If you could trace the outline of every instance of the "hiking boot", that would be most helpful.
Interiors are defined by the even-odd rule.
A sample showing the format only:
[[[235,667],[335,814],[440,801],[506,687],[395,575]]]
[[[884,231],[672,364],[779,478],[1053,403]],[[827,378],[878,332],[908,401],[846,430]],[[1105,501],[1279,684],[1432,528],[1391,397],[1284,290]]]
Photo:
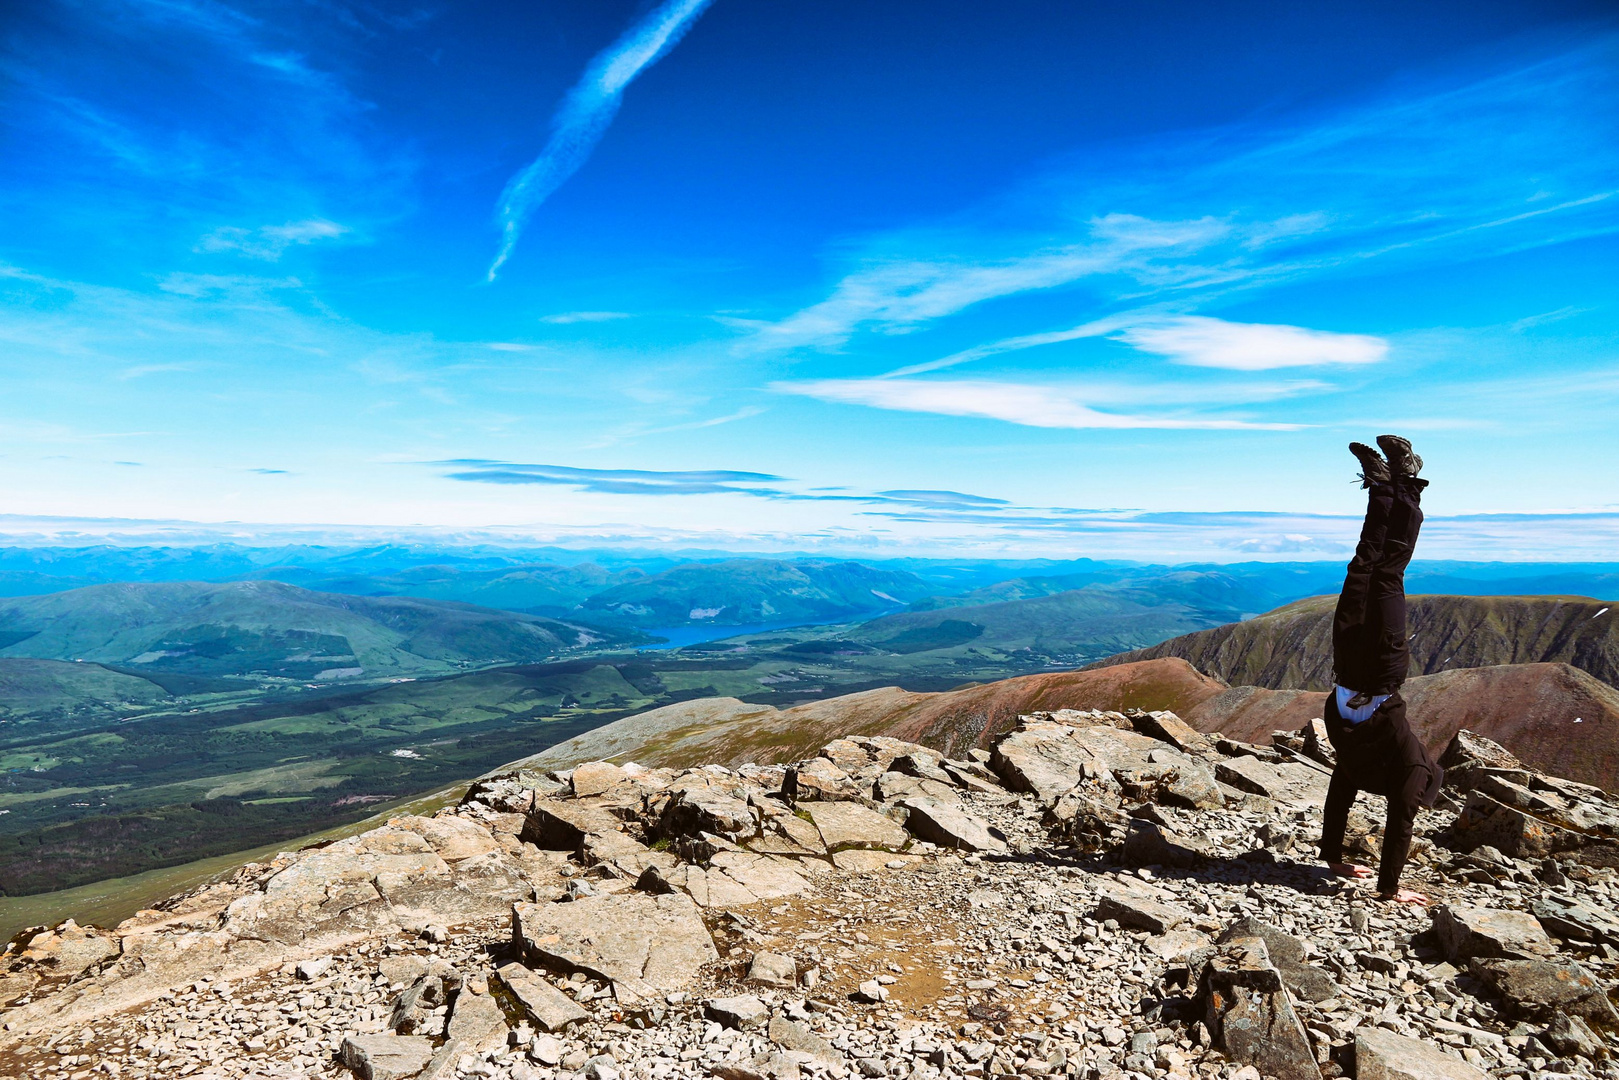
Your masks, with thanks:
[[[1389,471],[1397,478],[1404,477],[1415,478],[1423,466],[1422,458],[1414,453],[1408,439],[1395,435],[1379,435],[1376,441],[1387,457]]]
[[[1369,488],[1376,484],[1389,482],[1391,478],[1389,465],[1378,452],[1368,445],[1358,442],[1350,442],[1349,448],[1359,461],[1362,468],[1360,475],[1363,488]]]

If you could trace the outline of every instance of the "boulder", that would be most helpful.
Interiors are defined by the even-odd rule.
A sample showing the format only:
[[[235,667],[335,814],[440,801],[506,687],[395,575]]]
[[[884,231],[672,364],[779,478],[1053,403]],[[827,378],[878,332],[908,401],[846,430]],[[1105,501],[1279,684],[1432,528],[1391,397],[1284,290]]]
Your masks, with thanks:
[[[1528,1019],[1545,1021],[1560,1013],[1579,1017],[1600,1030],[1619,1030],[1619,1018],[1603,984],[1579,963],[1562,960],[1536,960],[1475,960],[1469,967],[1471,974],[1493,985],[1512,1013]]]
[[[1003,852],[1007,850],[1005,840],[991,832],[987,823],[967,811],[958,803],[949,803],[926,797],[914,797],[903,800],[900,805],[910,812],[905,827],[919,839],[944,847],[983,852]]]
[[[1379,1027],[1364,1025],[1355,1031],[1355,1080],[1489,1080],[1489,1073],[1441,1049],[1433,1042],[1406,1037]]]
[[[877,780],[874,787],[874,797],[884,803],[909,797],[927,797],[946,802],[959,801],[959,794],[954,785],[927,778],[919,778],[913,775],[893,771],[883,773]]]
[[[394,1001],[388,1025],[391,1030],[398,1034],[414,1034],[423,1033],[433,1009],[445,1001],[443,980],[436,976],[424,975],[399,995]]]
[[[1607,1048],[1600,1037],[1580,1017],[1558,1014],[1552,1018],[1547,1028],[1540,1037],[1554,1052],[1569,1058],[1583,1058],[1589,1060],[1598,1060],[1610,1056]]]
[[[474,985],[467,985],[456,995],[446,1024],[445,1033],[447,1037],[457,1041],[470,1052],[479,1053],[502,1048],[507,1044],[508,1026],[500,1006],[489,994],[485,985],[481,981]]]
[[[373,1035],[350,1035],[343,1040],[339,1054],[340,1061],[363,1080],[400,1080],[417,1075],[425,1069],[434,1056],[434,1047],[431,1041],[423,1036]]]
[[[1031,792],[1047,804],[1054,803],[1058,797],[1070,790],[1083,779],[1086,765],[1105,771],[1106,767],[1092,750],[1068,736],[1072,730],[1062,725],[1036,723],[1001,739],[992,753],[991,766],[1009,788],[1015,791]]]
[[[1438,764],[1447,771],[1447,783],[1453,773],[1460,777],[1465,770],[1478,768],[1520,770],[1525,768],[1522,761],[1500,744],[1466,729],[1457,731],[1439,757]]]
[[[771,1017],[767,1032],[770,1041],[786,1050],[806,1054],[819,1061],[829,1065],[843,1065],[843,1057],[825,1039],[804,1025],[782,1017]]]
[[[797,970],[796,963],[792,957],[777,953],[765,951],[760,951],[753,956],[747,975],[747,980],[773,986],[790,987],[797,983]]]
[[[496,976],[528,1019],[543,1032],[560,1032],[573,1024],[589,1020],[590,1014],[550,982],[521,964],[511,963],[498,968]]]
[[[1447,959],[1454,960],[1476,957],[1520,959],[1535,958],[1552,953],[1556,947],[1534,916],[1524,912],[1442,904],[1433,913],[1433,930],[1436,941]]]
[[[586,897],[567,903],[513,905],[513,945],[532,964],[584,971],[615,983],[621,980],[645,983],[665,993],[683,988],[704,964],[719,959],[713,941],[692,898],[682,892],[656,896],[633,892]]]
[[[860,785],[846,772],[831,760],[824,757],[818,757],[787,768],[782,787],[783,795],[790,804],[802,801],[842,801],[860,797]]]
[[[618,766],[604,761],[592,761],[575,766],[571,773],[570,782],[573,794],[577,798],[599,795],[608,791],[619,784],[627,782],[628,777],[624,770]]]
[[[720,836],[734,843],[757,833],[757,821],[753,809],[744,801],[712,788],[692,786],[680,790],[666,803],[658,823],[658,832],[665,837],[693,837],[706,833]]]
[[[102,934],[93,928],[78,926],[74,920],[68,919],[53,930],[35,934],[28,942],[21,956],[25,961],[43,966],[55,975],[77,975],[119,954],[118,940]]]
[[[1562,938],[1619,947],[1619,918],[1612,913],[1570,897],[1549,894],[1531,904],[1531,912],[1548,932]]]
[[[738,1030],[752,1029],[764,1025],[770,1017],[770,1008],[758,998],[748,994],[707,1000],[704,1007],[705,1015],[726,1027]]]
[[[1221,935],[1218,943],[1223,945],[1242,938],[1257,937],[1265,942],[1268,957],[1281,976],[1283,984],[1293,999],[1317,1003],[1325,1001],[1337,995],[1338,987],[1334,979],[1322,968],[1306,963],[1306,948],[1302,941],[1271,924],[1255,918],[1247,917],[1234,922]]]
[[[905,848],[910,838],[905,829],[883,814],[851,802],[821,802],[805,807],[819,832],[822,843],[830,852],[846,848],[882,848],[896,851]]]
[[[1123,848],[1123,860],[1126,866],[1139,867],[1146,866],[1189,867],[1207,858],[1209,853],[1208,845],[1199,839],[1180,836],[1151,821],[1136,817],[1129,820]]]
[[[1466,852],[1488,844],[1511,858],[1537,860],[1556,855],[1565,855],[1579,862],[1597,866],[1619,866],[1619,843],[1611,838],[1593,835],[1562,826],[1506,803],[1482,790],[1470,790],[1463,809],[1447,831],[1449,847]]]
[[[1213,743],[1208,737],[1197,731],[1172,712],[1150,712],[1135,714],[1131,719],[1134,730],[1149,737],[1169,744],[1185,754],[1204,754],[1212,751]]]
[[[1270,962],[1263,937],[1235,938],[1223,944],[1203,966],[1199,983],[1199,999],[1203,1007],[1203,1017],[1217,1045],[1233,1061],[1254,1066],[1262,1074],[1284,1080],[1322,1080],[1311,1044],[1291,1002],[1279,972]]]
[[[1244,755],[1223,760],[1215,764],[1216,780],[1240,791],[1260,796],[1287,807],[1301,809],[1324,805],[1329,776],[1310,766],[1297,762],[1270,763],[1253,756]]]
[[[520,839],[544,850],[582,852],[586,836],[621,832],[621,821],[606,810],[596,806],[563,800],[537,800],[528,811]]]
[[[386,827],[410,831],[420,835],[440,858],[451,864],[499,850],[499,845],[491,831],[478,823],[462,816],[452,815],[429,817],[409,815],[390,819]]]
[[[1162,934],[1194,919],[1191,912],[1177,906],[1161,902],[1156,896],[1145,891],[1114,884],[1103,886],[1094,917],[1100,920],[1113,919],[1121,925],[1146,930],[1153,934]]]

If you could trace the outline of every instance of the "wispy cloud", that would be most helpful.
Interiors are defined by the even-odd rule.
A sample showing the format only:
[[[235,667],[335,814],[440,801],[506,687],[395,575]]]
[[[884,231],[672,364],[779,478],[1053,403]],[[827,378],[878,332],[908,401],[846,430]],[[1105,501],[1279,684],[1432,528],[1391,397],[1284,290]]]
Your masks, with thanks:
[[[1288,367],[1326,365],[1357,365],[1379,362],[1388,354],[1388,343],[1370,335],[1335,333],[1293,326],[1235,323],[1208,317],[1190,316],[1127,327],[1117,336],[1139,350],[1167,357],[1181,364],[1244,371],[1257,371]]]
[[[491,282],[511,254],[529,217],[553,192],[584,164],[616,114],[624,90],[639,74],[677,44],[711,0],[666,0],[591,61],[554,116],[550,138],[539,157],[510,180],[502,195],[498,213],[503,233],[500,247],[486,277]]]
[[[1070,329],[1015,336],[966,349],[938,359],[900,368],[881,377],[892,378],[921,374],[1008,353],[1089,338],[1107,337],[1124,342],[1139,350],[1188,365],[1243,371],[1259,371],[1286,367],[1376,363],[1388,354],[1388,342],[1370,335],[1337,333],[1287,325],[1237,323],[1205,316],[1169,316],[1148,312],[1134,312],[1093,320]]]
[[[1304,425],[1285,423],[1258,423],[1238,419],[1173,416],[1146,416],[1100,411],[1085,403],[1082,391],[1062,387],[987,380],[938,380],[874,378],[785,381],[772,384],[771,389],[837,403],[862,405],[891,410],[999,420],[1031,427],[1077,429],[1262,430],[1294,430]]]
[[[906,489],[879,491],[878,495],[895,502],[908,503],[939,509],[980,508],[1004,507],[1010,504],[1005,500],[946,490]]]
[[[340,238],[351,231],[348,227],[325,219],[309,219],[278,225],[267,225],[249,229],[231,226],[220,227],[205,235],[196,246],[196,251],[212,253],[232,252],[246,257],[271,261],[278,260],[289,247]]]
[[[594,493],[644,495],[742,494],[772,497],[785,494],[777,490],[759,488],[760,484],[779,482],[785,478],[763,473],[723,470],[675,471],[627,470],[606,470],[476,459],[455,459],[427,464],[451,468],[445,475],[451,479],[480,483],[519,485],[533,484],[566,486]]]
[[[1393,266],[1438,265],[1619,231],[1619,149],[1611,134],[1619,109],[1619,39],[1609,35],[1588,46],[1484,77],[1432,79],[1424,88],[1406,84],[1373,103],[1295,119],[1290,125],[1243,125],[1090,153],[1079,167],[1054,170],[1034,183],[942,226],[871,237],[854,250],[826,298],[750,331],[739,346],[743,351],[841,347],[856,333],[909,334],[981,303],[1085,283],[1092,321],[1113,319],[1112,307],[1172,302],[1183,311],[1228,297],[1232,291],[1360,270],[1375,261]],[[1221,350],[1201,347],[1179,355],[1208,357]]]
[[[540,321],[544,323],[562,325],[581,323],[593,323],[617,320],[631,317],[630,313],[615,311],[574,311],[554,314],[541,317]]]

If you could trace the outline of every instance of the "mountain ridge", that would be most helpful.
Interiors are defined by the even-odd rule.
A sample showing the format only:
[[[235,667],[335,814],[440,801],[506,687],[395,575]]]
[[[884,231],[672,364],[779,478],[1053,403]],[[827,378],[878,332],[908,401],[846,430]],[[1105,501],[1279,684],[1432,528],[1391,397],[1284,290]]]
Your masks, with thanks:
[[[1411,595],[1407,620],[1411,629],[1411,675],[1435,674],[1443,670],[1541,662],[1566,662],[1613,686],[1619,686],[1619,605],[1586,597]],[[1234,685],[1252,685],[1274,690],[1302,689],[1324,691],[1332,686],[1331,625],[1336,596],[1319,596],[1300,600],[1247,620],[1192,633],[1101,660],[1094,667],[1169,657],[1185,659],[1198,669]]]

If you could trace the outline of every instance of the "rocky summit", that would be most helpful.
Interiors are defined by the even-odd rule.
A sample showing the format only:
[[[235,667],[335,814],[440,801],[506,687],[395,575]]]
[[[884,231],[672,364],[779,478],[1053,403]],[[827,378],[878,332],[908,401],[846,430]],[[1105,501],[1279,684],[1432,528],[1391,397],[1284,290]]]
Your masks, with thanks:
[[[1364,883],[1333,878],[1313,857],[1332,758],[1319,720],[1262,746],[1196,731],[1171,713],[1037,712],[957,758],[886,736],[839,738],[795,763],[669,769],[595,760],[564,771],[507,773],[475,783],[458,805],[254,864],[106,930],[67,923],[23,932],[5,947],[0,985],[0,1075],[91,1080],[114,1077],[592,1080],[1034,1077],[1328,1080],[1532,1080],[1554,1076],[1619,1077],[1613,983],[1619,971],[1619,803],[1601,790],[1532,771],[1501,747],[1463,731],[1446,748],[1447,786],[1438,809],[1421,814],[1406,883],[1429,894],[1429,908],[1377,902]],[[1348,839],[1363,860],[1376,860],[1382,806],[1364,796]]]

